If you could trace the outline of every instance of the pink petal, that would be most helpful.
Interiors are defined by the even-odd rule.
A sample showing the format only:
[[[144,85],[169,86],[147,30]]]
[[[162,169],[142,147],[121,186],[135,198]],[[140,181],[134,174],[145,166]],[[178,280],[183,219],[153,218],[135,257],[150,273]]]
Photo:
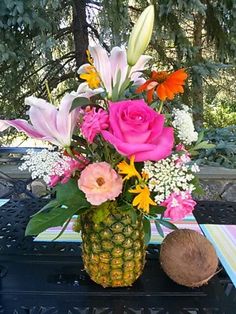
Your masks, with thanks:
[[[125,156],[129,156],[133,154],[137,155],[136,154],[136,152],[141,151],[139,150],[144,151],[154,150],[156,146],[157,145],[147,144],[143,144],[137,143],[139,144],[133,143],[133,144],[125,142],[122,141],[109,132],[107,131],[103,131],[101,132],[105,140],[112,144],[117,150],[120,153]]]
[[[17,119],[13,120],[0,120],[0,131],[4,131],[5,130],[9,127],[11,126],[15,128],[19,131],[23,132],[29,136],[30,137],[37,139],[43,139],[44,137],[44,135],[39,132],[31,125],[25,120],[21,119]]]
[[[153,161],[157,161],[167,157],[171,154],[172,148],[174,144],[174,135],[173,128],[169,127],[165,127],[156,144],[154,149],[147,152],[148,151],[141,151],[135,154],[135,161],[139,162],[140,161],[146,161],[148,160]]]
[[[71,112],[70,111],[72,103],[75,98],[75,97],[69,94],[67,94],[62,98],[61,102],[56,118],[56,129],[58,132],[60,141],[66,145],[70,145],[71,140],[72,136],[77,120],[78,109],[76,109]]]
[[[115,103],[109,102],[109,120],[110,128],[112,129],[112,133],[114,133],[118,138],[123,139],[123,134],[117,123],[117,119],[121,116],[119,113],[120,105],[118,105],[122,102],[117,102]]]
[[[106,50],[100,46],[89,46],[89,50],[94,61],[94,64],[96,68],[100,75],[104,85],[108,93],[111,94],[112,92],[111,82],[112,80],[110,63],[108,55]]]
[[[48,136],[57,139],[60,137],[56,128],[56,121],[57,111],[56,107],[46,101],[42,99],[31,96],[25,99],[26,104],[32,106],[29,110],[29,116],[33,126],[36,129],[42,134],[44,134],[44,136]]]
[[[86,69],[87,67],[91,67],[91,64],[87,63],[82,65],[81,65],[78,70],[77,72],[78,74],[87,73]]]
[[[141,85],[139,84],[140,80],[139,78],[142,74],[143,73],[139,71],[143,71],[146,67],[146,65],[151,58],[152,60],[152,57],[147,55],[141,55],[141,56],[137,62],[132,68],[130,74],[131,78],[135,85]]]
[[[165,158],[170,155],[173,146],[174,140],[173,128],[167,127],[169,128],[164,128],[162,133],[158,140],[156,144],[143,144],[137,143],[133,144],[129,143],[125,143],[120,140],[107,131],[102,131],[102,134],[105,140],[112,144],[116,148],[118,152],[125,156],[135,155],[135,161],[139,162],[148,160],[157,161],[161,159]]]
[[[126,77],[128,67],[127,63],[127,59],[126,52],[125,50],[120,48],[121,47],[114,47],[111,51],[110,57],[111,73],[112,78],[112,82],[113,88],[117,82],[117,78],[119,71],[121,76],[119,87],[123,83]]]

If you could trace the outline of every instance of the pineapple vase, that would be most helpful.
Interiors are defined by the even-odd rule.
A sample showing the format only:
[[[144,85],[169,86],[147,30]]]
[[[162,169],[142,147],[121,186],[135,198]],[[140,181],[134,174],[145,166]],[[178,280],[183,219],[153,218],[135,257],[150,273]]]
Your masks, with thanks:
[[[115,205],[111,205],[108,213],[101,222],[97,223],[97,209],[88,211],[80,216],[80,223],[82,239],[82,257],[85,270],[93,281],[105,287],[120,287],[131,286],[139,277],[142,274],[145,262],[146,248],[144,240],[144,229],[142,215],[138,214],[135,219],[125,212],[118,211]]]

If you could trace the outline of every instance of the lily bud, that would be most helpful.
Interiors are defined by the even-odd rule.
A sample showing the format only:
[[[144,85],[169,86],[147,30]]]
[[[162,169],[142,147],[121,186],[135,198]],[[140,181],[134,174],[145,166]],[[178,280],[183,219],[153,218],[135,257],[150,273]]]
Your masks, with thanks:
[[[127,61],[130,66],[134,66],[137,62],[141,55],[143,54],[147,47],[150,41],[153,29],[154,21],[154,7],[153,5],[149,5],[142,13],[139,18],[134,27],[131,33],[128,44],[127,57]]]

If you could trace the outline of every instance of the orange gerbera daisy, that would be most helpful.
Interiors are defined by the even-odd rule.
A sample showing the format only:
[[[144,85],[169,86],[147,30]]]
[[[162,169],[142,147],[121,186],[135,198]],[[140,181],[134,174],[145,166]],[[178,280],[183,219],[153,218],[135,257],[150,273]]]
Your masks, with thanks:
[[[152,71],[151,76],[152,77],[148,80],[142,85],[136,89],[136,93],[140,93],[144,91],[148,92],[147,93],[147,97],[148,103],[152,103],[153,97],[155,90],[160,100],[163,101],[167,99],[172,100],[176,94],[185,92],[184,91],[183,86],[187,77],[187,72],[186,74],[185,69],[180,69],[176,71],[169,74],[168,72],[164,71],[156,72],[158,71]]]

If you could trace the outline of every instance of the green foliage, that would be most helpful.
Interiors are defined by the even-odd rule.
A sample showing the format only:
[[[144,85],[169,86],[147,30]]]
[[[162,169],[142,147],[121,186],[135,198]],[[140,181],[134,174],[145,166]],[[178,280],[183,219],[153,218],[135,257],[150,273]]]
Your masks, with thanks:
[[[72,103],[71,110],[71,111],[75,109],[76,108],[84,106],[91,104],[91,100],[87,98],[83,97],[77,97],[79,98],[75,98]]]
[[[83,30],[85,42],[87,28],[93,41],[99,43],[109,51],[113,45],[124,45],[127,41],[131,28],[144,8],[148,5],[149,1],[138,0],[130,1],[112,0],[80,1],[79,12],[74,13],[77,4],[77,0],[41,0],[37,1],[23,0],[1,0],[0,5],[0,70],[1,74],[0,87],[0,117],[14,118],[18,116],[24,117],[24,98],[33,94],[39,97],[48,98],[45,86],[47,81],[56,103],[64,93],[77,88],[77,80],[76,68],[78,64],[77,57],[84,54],[84,48],[76,36],[79,30],[75,30],[75,22],[81,23],[82,5],[86,6],[87,20],[86,25],[79,25]],[[206,112],[205,117],[207,126],[214,126],[215,117],[219,116],[217,127],[235,123],[235,115],[222,107],[213,115],[212,106],[218,105],[207,99],[211,92],[209,87],[221,85],[221,89],[226,91],[226,98],[235,91],[235,86],[228,92],[228,80],[222,80],[222,71],[226,71],[224,77],[231,75],[233,82],[236,73],[235,69],[236,51],[236,9],[234,0],[199,1],[169,0],[159,0],[153,2],[155,7],[156,22],[150,47],[147,53],[158,57],[158,63],[154,65],[160,70],[165,69],[171,70],[184,67],[189,71],[189,77],[183,96],[177,97],[175,101],[184,103],[193,107],[195,119],[202,119],[203,101],[203,94],[206,106]]]
[[[105,202],[95,208],[94,207],[93,221],[95,224],[99,224],[100,223],[106,219],[110,213],[110,206],[112,206],[112,203],[108,202]]]
[[[233,0],[215,1],[192,0],[188,1],[180,0],[159,0],[154,2],[156,14],[156,22],[150,48],[147,52],[154,56],[158,55],[159,59],[156,65],[158,69],[166,69],[170,70],[185,67],[189,73],[189,79],[187,83],[183,97],[178,97],[179,102],[183,102],[193,108],[195,120],[200,120],[200,127],[203,119],[203,96],[208,93],[208,84],[212,84],[214,79],[216,83],[220,80],[219,70],[224,69],[227,74],[230,68],[229,65],[235,64],[236,56],[236,8]],[[118,29],[113,29],[114,20],[119,16],[119,9],[125,6],[120,1],[107,1],[102,2],[104,6],[98,22],[102,33],[108,31],[110,40],[112,34],[108,30],[112,30],[113,35]],[[144,8],[148,6],[148,1],[136,0],[129,4],[129,15],[131,21],[129,25],[121,19],[118,24],[119,32],[116,36],[116,43],[124,43],[124,35],[137,18]],[[222,86],[223,90],[227,88],[227,84],[224,80]],[[111,9],[111,2],[116,7],[116,11]],[[121,37],[117,41],[117,36]],[[233,71],[235,76],[235,68]]]
[[[155,225],[158,233],[159,233],[162,238],[164,238],[164,232],[158,220],[154,220]]]
[[[146,245],[148,245],[149,241],[150,243],[151,235],[151,224],[149,219],[145,217],[144,217],[143,221],[144,231],[144,240]]]
[[[232,103],[223,102],[216,105],[207,105],[205,106],[204,115],[204,124],[206,127],[217,128],[222,127],[222,128],[233,125],[236,125],[236,112],[235,108],[236,104],[236,100],[235,103],[230,104]]]
[[[75,83],[71,83],[70,78],[75,78],[74,65],[74,50],[73,35],[70,28],[71,18],[71,1],[45,0],[36,1],[24,0],[4,0],[0,2],[0,70],[1,74],[0,87],[0,117],[15,118],[18,116],[24,117],[24,98],[33,94],[35,94],[40,97],[47,98],[45,83],[48,82],[50,88],[54,97],[56,93],[60,94],[65,91],[61,89],[73,88]],[[67,82],[62,86],[57,86],[61,82]]]
[[[230,126],[230,127],[205,130],[205,140],[215,144],[215,147],[207,150],[202,150],[199,155],[197,161],[198,164],[204,164],[216,166],[222,166],[230,168],[236,168],[236,126]]]
[[[128,39],[129,31],[131,29],[129,12],[128,11],[128,6],[129,0],[101,0],[100,3],[102,10],[99,10],[98,16],[98,20],[93,22],[98,24],[100,29],[99,36],[99,40],[103,45],[105,42],[105,47],[110,48],[114,46],[120,46],[125,43],[126,43]]]
[[[27,235],[36,235],[51,227],[62,226],[67,221],[66,225],[75,213],[80,214],[89,208],[90,208],[90,204],[86,200],[83,192],[79,190],[77,184],[76,180],[72,179],[65,184],[61,184],[57,185],[56,190],[56,200],[50,201],[47,205],[34,215],[31,218],[27,226],[25,233]],[[63,230],[66,229],[64,225]]]

